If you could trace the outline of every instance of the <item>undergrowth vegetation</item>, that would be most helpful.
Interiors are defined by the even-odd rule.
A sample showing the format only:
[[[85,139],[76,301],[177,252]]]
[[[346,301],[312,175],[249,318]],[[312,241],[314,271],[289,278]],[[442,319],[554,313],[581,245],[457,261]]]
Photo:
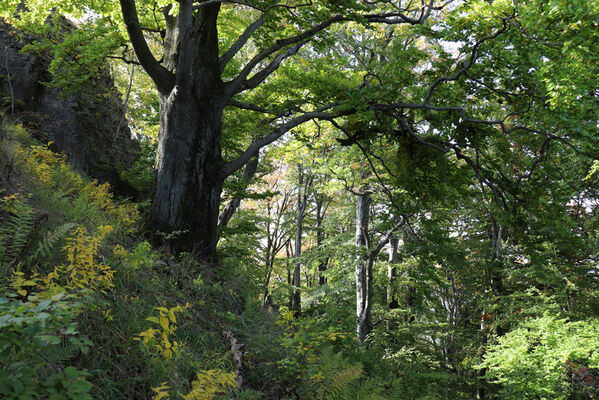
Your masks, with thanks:
[[[233,318],[229,304],[216,294],[227,289],[221,284],[202,285],[197,272],[202,270],[190,254],[175,259],[152,249],[139,235],[140,219],[136,203],[113,199],[109,184],[90,180],[70,168],[64,155],[53,153],[46,144],[37,143],[21,125],[3,125],[0,146],[2,165],[2,190],[0,202],[0,278],[3,288],[0,296],[0,397],[20,399],[32,398],[75,399],[104,398],[172,398],[207,399],[230,392],[238,386],[231,383],[231,362],[226,342],[221,336],[222,321]],[[214,387],[210,390],[198,389],[207,383]]]
[[[324,316],[297,320],[290,311],[265,311],[254,299],[259,289],[237,264],[243,257],[224,260],[222,276],[215,276],[210,268],[198,264],[193,254],[184,253],[175,257],[152,247],[145,239],[136,203],[113,198],[109,184],[88,179],[69,166],[64,155],[52,152],[46,144],[38,143],[20,124],[4,124],[0,144],[2,176],[0,207],[0,278],[3,288],[0,296],[0,394],[7,399],[58,399],[205,399],[228,398],[246,399],[283,398],[332,399],[387,398],[383,393],[392,386],[390,381],[370,378],[361,361],[358,344],[351,333],[351,321],[334,321]],[[243,374],[246,383],[241,390],[238,381],[240,372],[234,368],[230,345],[223,332],[231,330],[246,346]]]
[[[597,319],[577,321],[531,312],[514,321],[514,329],[494,343],[489,343],[483,356],[476,342],[458,347],[452,344],[467,336],[476,337],[476,324],[455,327],[418,320],[404,310],[374,309],[377,321],[386,323],[362,344],[355,336],[355,319],[346,310],[351,309],[352,283],[340,276],[348,265],[329,266],[327,284],[305,289],[306,306],[300,317],[283,304],[294,291],[290,283],[278,282],[272,288],[270,305],[262,301],[264,272],[252,250],[261,244],[251,228],[234,233],[223,232],[223,256],[217,276],[214,268],[200,264],[195,254],[183,253],[175,256],[160,248],[153,248],[147,240],[137,203],[113,197],[109,184],[88,179],[70,167],[64,155],[54,153],[20,125],[6,123],[1,128],[0,165],[0,397],[10,399],[174,399],[197,400],[224,399],[254,400],[263,399],[351,400],[366,399],[466,399],[475,396],[478,380],[483,372],[504,399],[570,398],[585,399],[597,396]],[[396,284],[404,297],[423,289],[411,285],[410,270],[418,261],[410,259],[397,267],[406,269]],[[235,362],[240,342],[244,344],[242,368]],[[446,367],[453,356],[460,359],[453,370]],[[349,251],[335,243],[336,251]],[[511,314],[525,315],[525,308]],[[422,304],[420,312],[432,312]]]

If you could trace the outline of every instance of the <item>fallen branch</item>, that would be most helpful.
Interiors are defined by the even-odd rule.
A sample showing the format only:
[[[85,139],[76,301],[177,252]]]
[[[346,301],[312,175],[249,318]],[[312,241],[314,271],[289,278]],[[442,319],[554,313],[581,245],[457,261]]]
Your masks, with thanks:
[[[224,336],[230,341],[231,347],[231,351],[235,367],[235,372],[237,376],[236,380],[238,388],[240,389],[242,385],[243,381],[243,377],[241,373],[242,365],[243,351],[244,343],[238,343],[237,339],[234,337],[232,332],[228,331],[223,331]]]

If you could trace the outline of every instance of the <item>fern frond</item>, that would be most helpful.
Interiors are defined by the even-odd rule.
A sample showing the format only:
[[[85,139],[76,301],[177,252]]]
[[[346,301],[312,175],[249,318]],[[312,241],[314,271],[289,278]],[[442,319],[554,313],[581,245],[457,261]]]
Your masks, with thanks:
[[[60,343],[56,345],[50,347],[47,351],[40,354],[40,359],[43,360],[46,365],[64,365],[68,361],[72,360],[79,353],[79,348],[71,342],[70,338],[66,337],[62,337]]]
[[[238,400],[260,400],[265,398],[265,397],[264,393],[251,389],[245,389],[236,393],[235,394],[235,399]]]
[[[36,264],[42,262],[42,260],[50,260],[57,250],[62,251],[61,241],[70,231],[76,227],[76,223],[66,223],[56,228],[44,238],[36,243],[35,248],[31,256],[27,260],[29,264]]]
[[[331,399],[344,398],[342,395],[349,391],[353,384],[363,377],[363,370],[361,365],[353,365],[347,367],[333,376],[329,380],[329,387],[325,389],[327,396],[325,398]]]
[[[389,393],[386,393],[383,381],[379,378],[368,377],[368,378],[360,380],[359,384],[352,385],[351,390],[345,398],[349,400],[387,400],[391,398],[398,398],[396,397],[389,397]]]
[[[315,385],[310,397],[317,400],[322,400],[345,399],[347,393],[351,393],[355,383],[363,377],[363,367],[359,364],[352,364],[341,355],[333,352],[331,348],[325,348],[321,354],[317,363],[317,379],[313,381]]]
[[[17,198],[14,198],[2,205],[3,210],[8,212],[7,220],[3,222],[0,228],[0,278],[5,279],[10,269],[26,251],[30,241],[30,237],[34,223],[34,212],[32,208]]]

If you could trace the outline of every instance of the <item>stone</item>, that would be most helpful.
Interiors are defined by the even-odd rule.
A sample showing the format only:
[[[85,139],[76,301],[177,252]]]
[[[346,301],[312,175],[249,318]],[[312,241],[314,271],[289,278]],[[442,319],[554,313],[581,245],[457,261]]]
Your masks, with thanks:
[[[65,153],[73,167],[82,171],[101,182],[110,182],[117,194],[132,195],[132,189],[120,176],[120,172],[132,166],[138,156],[140,148],[138,143],[132,137],[130,129],[126,120],[120,124],[125,108],[107,65],[102,70],[98,77],[92,80],[78,93],[65,95],[60,89],[44,85],[52,79],[47,69],[52,59],[47,55],[28,54],[21,51],[25,45],[33,42],[37,39],[20,31],[0,19],[0,106],[3,111],[21,116],[25,125],[28,121],[39,130],[38,137],[52,142],[51,148],[56,151]],[[68,29],[77,29],[65,19],[63,25]]]

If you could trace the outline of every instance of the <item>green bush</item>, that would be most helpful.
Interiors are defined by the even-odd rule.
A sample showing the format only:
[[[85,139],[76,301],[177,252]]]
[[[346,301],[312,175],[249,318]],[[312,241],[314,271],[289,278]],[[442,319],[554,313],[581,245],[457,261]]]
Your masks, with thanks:
[[[0,297],[0,383],[0,395],[9,399],[35,399],[39,398],[60,399],[92,399],[88,393],[92,386],[86,379],[88,373],[66,365],[81,352],[86,352],[91,344],[87,338],[78,335],[76,317],[83,311],[83,305],[72,296],[56,290],[50,290],[30,295],[25,300],[21,294],[23,289],[18,289],[18,293],[8,292]]]
[[[582,321],[573,322],[548,316],[527,321],[520,327],[499,338],[497,344],[490,346],[480,367],[487,369],[487,378],[502,385],[501,398],[508,400],[541,399],[596,399],[599,394],[599,319],[595,318]]]

